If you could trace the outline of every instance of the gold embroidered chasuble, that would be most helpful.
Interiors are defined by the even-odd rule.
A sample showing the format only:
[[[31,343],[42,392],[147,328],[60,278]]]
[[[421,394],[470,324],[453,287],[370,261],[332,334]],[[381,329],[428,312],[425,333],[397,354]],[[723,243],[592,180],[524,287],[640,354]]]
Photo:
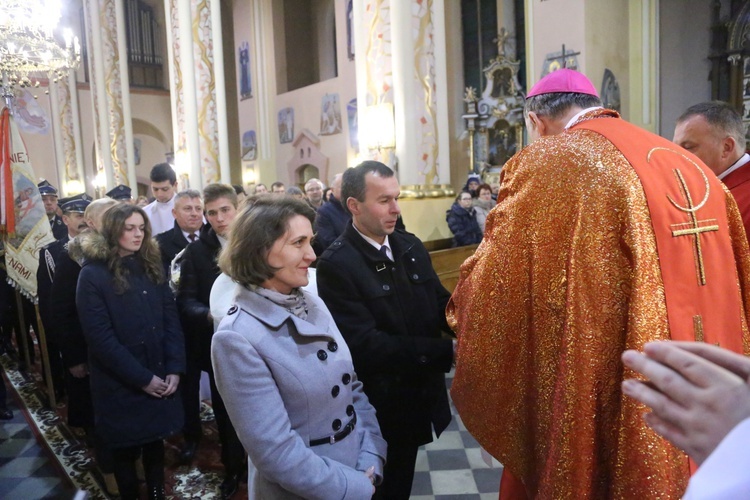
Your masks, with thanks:
[[[446,313],[459,338],[457,365],[451,392],[464,424],[477,439],[522,484],[529,499],[681,498],[689,476],[686,456],[645,426],[641,416],[647,409],[621,393],[621,381],[635,374],[624,369],[619,357],[625,349],[641,349],[646,342],[671,339],[664,284],[659,259],[682,258],[697,262],[698,255],[660,256],[645,194],[637,173],[619,149],[597,132],[573,128],[555,136],[543,137],[524,149],[507,163],[497,205],[488,216],[485,237],[474,255],[462,265],[459,281]],[[740,337],[745,354],[750,346],[745,312],[750,306],[750,255],[737,205],[725,189],[715,189],[711,195],[725,198],[727,228],[707,233],[713,237],[730,238],[730,257],[718,266],[733,277],[735,286],[715,298],[717,304],[732,294],[737,294],[741,331],[721,333]],[[619,120],[617,113],[596,109],[578,120]],[[705,251],[700,257],[704,261],[722,258]]]

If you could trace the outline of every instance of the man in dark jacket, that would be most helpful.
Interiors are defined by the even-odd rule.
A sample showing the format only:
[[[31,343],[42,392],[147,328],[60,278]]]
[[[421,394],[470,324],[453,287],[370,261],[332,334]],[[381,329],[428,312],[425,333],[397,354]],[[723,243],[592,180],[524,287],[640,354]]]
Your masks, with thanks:
[[[378,487],[374,498],[392,500],[407,499],[410,493],[418,447],[432,441],[432,429],[439,436],[451,419],[444,376],[451,368],[454,355],[454,342],[449,338],[443,338],[440,331],[449,332],[444,313],[450,294],[442,285],[432,267],[428,252],[416,236],[395,228],[400,211],[397,201],[400,189],[392,170],[380,162],[367,161],[343,174],[342,201],[352,217],[343,234],[323,253],[317,268],[318,292],[330,310],[351,351],[356,371],[377,414],[382,433],[389,445],[383,483]]]
[[[208,372],[211,388],[212,405],[217,424],[222,451],[221,455],[226,474],[221,486],[222,499],[231,497],[237,489],[239,477],[243,474],[245,453],[228,416],[222,399],[216,387],[210,356],[211,340],[214,332],[213,319],[210,312],[210,293],[214,282],[220,273],[217,263],[218,254],[226,242],[227,231],[237,212],[237,197],[232,185],[210,184],[204,188],[205,215],[209,224],[204,226],[197,241],[187,246],[182,261],[177,294],[177,303],[186,339],[186,353],[188,361],[188,368],[183,386],[186,414],[199,411],[199,379],[201,370]],[[188,440],[198,438],[186,435],[187,442],[182,454],[182,459],[191,459],[196,447]]]
[[[351,218],[342,205],[341,201],[341,186],[343,174],[336,174],[331,185],[331,196],[329,201],[324,203],[318,210],[314,225],[315,233],[315,237],[313,245],[316,255],[320,256],[336,238],[342,234],[348,222]]]
[[[203,210],[201,194],[198,190],[188,189],[178,193],[175,197],[172,213],[175,219],[173,228],[156,236],[167,275],[169,275],[170,265],[175,256],[190,243],[198,239],[200,229],[203,224]]]
[[[60,350],[60,340],[50,333],[57,318],[51,313],[52,284],[57,265],[60,261],[60,255],[70,240],[79,234],[79,232],[87,227],[83,214],[92,199],[85,193],[61,200],[62,219],[67,231],[65,236],[46,246],[39,253],[39,262],[37,272],[37,292],[39,312],[45,332],[50,369],[56,398],[61,398],[64,393],[64,370]]]

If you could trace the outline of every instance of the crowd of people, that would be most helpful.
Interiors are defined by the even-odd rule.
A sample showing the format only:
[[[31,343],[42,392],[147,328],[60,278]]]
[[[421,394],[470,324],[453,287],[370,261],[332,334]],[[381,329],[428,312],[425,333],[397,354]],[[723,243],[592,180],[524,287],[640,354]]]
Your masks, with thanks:
[[[328,190],[319,179],[309,179],[303,187],[257,184],[248,196],[242,187],[218,184],[177,192],[175,172],[165,163],[151,169],[152,202],[142,207],[132,202],[130,189],[120,185],[98,201],[81,194],[59,201],[50,183],[39,185],[57,242],[41,251],[38,276],[40,316],[49,334],[50,367],[57,392],[67,393],[69,425],[87,429],[99,464],[123,499],[139,498],[138,462],[142,463],[148,498],[164,498],[164,438],[182,433],[179,461],[190,464],[202,443],[201,372],[207,373],[224,469],[221,497],[230,498],[246,476],[250,498],[349,498],[406,499],[410,496],[418,448],[440,436],[452,420],[444,374],[456,369],[451,394],[465,426],[487,451],[504,464],[500,498],[741,498],[749,496],[747,440],[750,435],[750,293],[750,250],[743,222],[750,219],[750,198],[742,190],[750,159],[733,110],[718,102],[690,108],[678,123],[674,144],[630,124],[603,107],[593,84],[580,73],[565,69],[547,75],[529,91],[524,114],[532,143],[507,163],[500,192],[472,175],[446,216],[456,246],[482,243],[463,266],[453,295],[443,286],[421,241],[403,228],[398,201],[401,188],[391,168],[369,160],[334,177]]]

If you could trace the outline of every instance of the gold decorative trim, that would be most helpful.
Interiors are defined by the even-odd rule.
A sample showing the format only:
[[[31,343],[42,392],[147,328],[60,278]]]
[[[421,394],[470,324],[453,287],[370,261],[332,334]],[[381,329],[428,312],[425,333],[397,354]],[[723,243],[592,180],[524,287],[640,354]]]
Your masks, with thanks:
[[[702,321],[702,315],[697,315],[693,317],[694,331],[695,340],[698,342],[704,342],[704,333]]]

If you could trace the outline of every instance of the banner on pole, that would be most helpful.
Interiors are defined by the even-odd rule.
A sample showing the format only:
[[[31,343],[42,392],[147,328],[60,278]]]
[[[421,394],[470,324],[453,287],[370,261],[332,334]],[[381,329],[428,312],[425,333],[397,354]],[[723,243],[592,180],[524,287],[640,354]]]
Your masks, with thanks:
[[[38,255],[41,248],[55,241],[36,182],[36,178],[24,143],[8,109],[4,108],[0,117],[0,231],[2,231],[8,281],[30,299],[36,300],[37,290],[36,274],[38,266]]]

